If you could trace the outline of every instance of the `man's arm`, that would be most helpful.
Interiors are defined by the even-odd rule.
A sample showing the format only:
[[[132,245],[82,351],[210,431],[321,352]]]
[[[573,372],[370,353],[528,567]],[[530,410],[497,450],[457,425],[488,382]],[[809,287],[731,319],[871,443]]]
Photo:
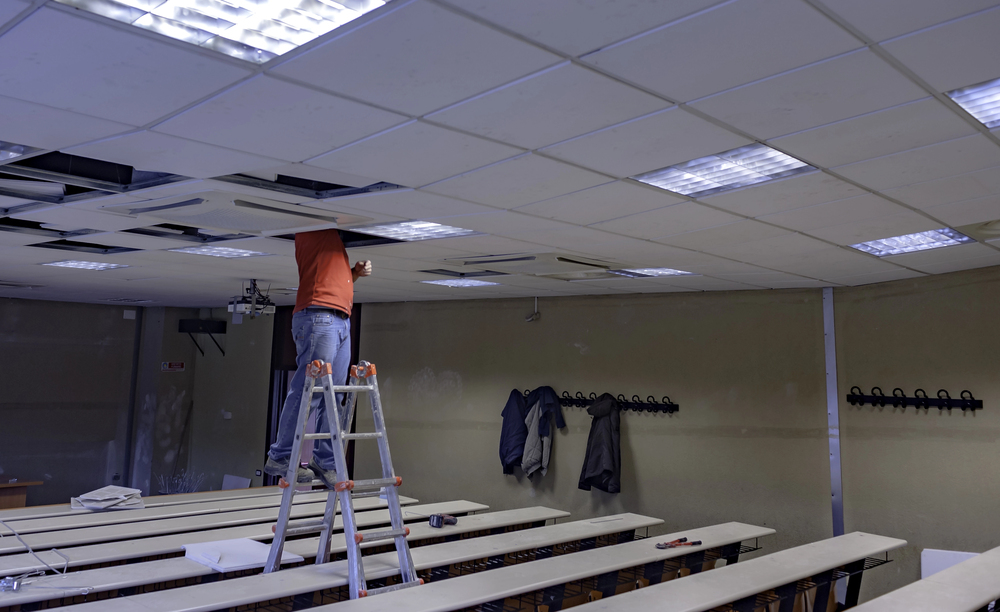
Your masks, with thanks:
[[[371,261],[365,260],[363,261],[358,261],[352,269],[352,279],[355,283],[359,277],[364,277],[372,275],[372,266]]]

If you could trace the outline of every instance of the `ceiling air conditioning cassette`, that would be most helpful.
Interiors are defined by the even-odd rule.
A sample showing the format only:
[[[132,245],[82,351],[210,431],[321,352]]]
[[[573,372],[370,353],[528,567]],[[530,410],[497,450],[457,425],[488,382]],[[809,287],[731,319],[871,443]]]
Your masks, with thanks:
[[[371,218],[301,205],[287,203],[260,197],[216,191],[207,191],[187,195],[108,206],[102,210],[150,220],[152,224],[166,222],[205,229],[266,236],[333,228],[340,228],[370,222]]]

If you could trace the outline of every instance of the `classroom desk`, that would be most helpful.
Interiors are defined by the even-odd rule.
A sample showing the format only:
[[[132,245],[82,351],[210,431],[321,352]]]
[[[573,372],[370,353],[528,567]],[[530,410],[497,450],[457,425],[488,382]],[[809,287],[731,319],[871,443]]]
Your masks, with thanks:
[[[32,585],[46,587],[41,589],[27,585],[17,593],[0,593],[0,612],[12,606],[71,598],[81,593],[74,587],[85,585],[95,594],[118,590],[117,595],[130,594],[127,589],[139,592],[134,587],[174,582],[178,588],[194,578],[216,574],[211,568],[183,557],[167,559],[113,566],[36,578]],[[456,525],[447,525],[441,528],[432,528],[425,522],[410,524],[411,534],[406,538],[412,547],[471,537],[478,537],[509,528],[541,527],[546,521],[569,517],[569,512],[542,507],[531,507],[462,517]],[[319,537],[288,540],[285,550],[308,559],[315,557],[318,546]],[[331,537],[331,555],[342,555],[347,549],[343,532]],[[363,543],[361,547],[368,550],[384,547],[384,542]],[[59,602],[66,606],[71,602]]]
[[[312,565],[166,591],[80,604],[67,608],[66,612],[205,612],[242,606],[331,589],[345,590],[348,583],[347,560],[318,565]],[[631,514],[624,514],[583,521],[576,521],[416,548],[411,552],[418,573],[444,567],[452,567],[475,560],[501,558],[509,554],[614,534],[659,524],[662,520]],[[365,574],[369,580],[398,575],[398,559],[395,551],[364,557]],[[625,545],[618,544],[606,547],[612,549]],[[490,575],[500,570],[489,570]],[[566,554],[570,557],[581,553]]]
[[[998,547],[875,599],[854,608],[855,612],[985,612],[991,602],[1000,600],[1000,547]]]
[[[639,568],[644,572],[649,565],[665,568],[665,561],[698,554],[711,549],[722,548],[775,533],[773,529],[733,522],[666,535],[512,566],[488,572],[426,584],[422,586],[312,609],[316,612],[369,612],[389,610],[396,612],[449,612],[489,603],[498,610],[503,603],[523,594],[538,593],[540,597],[516,603],[529,609],[545,606],[550,610],[560,610],[566,594],[556,592],[560,586],[590,578],[599,577],[593,587],[614,593],[618,586],[618,572],[632,568]],[[672,540],[687,536],[690,541],[702,540],[703,546],[666,549],[656,549],[655,542]],[[688,581],[698,576],[714,574],[721,570],[714,570],[705,574],[695,572],[682,580],[671,580],[663,585]],[[659,587],[648,587],[644,591]]]
[[[43,481],[19,481],[15,482],[0,483],[0,509],[19,508],[24,508],[26,500],[27,487],[42,485]]]
[[[867,559],[906,545],[904,540],[859,532],[848,534],[785,550],[682,580],[669,582],[580,606],[577,612],[703,612],[731,604],[728,608],[736,612],[752,611],[763,605],[757,596],[766,593],[781,598],[780,612],[791,612],[800,585],[799,580],[817,584],[814,612],[826,612],[830,587],[837,576],[834,572],[842,568],[850,571],[864,567]],[[849,583],[847,593],[860,588],[860,573],[854,573]]]

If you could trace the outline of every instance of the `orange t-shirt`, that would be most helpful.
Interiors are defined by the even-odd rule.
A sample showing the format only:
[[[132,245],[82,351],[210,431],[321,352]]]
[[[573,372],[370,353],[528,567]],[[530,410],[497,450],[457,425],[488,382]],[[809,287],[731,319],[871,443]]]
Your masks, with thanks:
[[[295,254],[299,275],[299,282],[294,313],[311,306],[319,306],[336,309],[350,314],[353,306],[353,274],[345,248],[336,229],[309,232],[295,234]]]

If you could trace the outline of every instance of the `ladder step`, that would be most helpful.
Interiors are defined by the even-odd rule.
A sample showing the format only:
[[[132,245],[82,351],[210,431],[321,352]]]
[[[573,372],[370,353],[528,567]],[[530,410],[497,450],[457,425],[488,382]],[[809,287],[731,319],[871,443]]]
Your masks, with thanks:
[[[377,497],[381,495],[382,489],[380,488],[379,490],[375,490],[356,493],[352,493],[352,499],[357,499],[371,497]]]
[[[325,522],[321,519],[317,520],[313,520],[296,523],[290,523],[286,529],[286,536],[296,535],[300,535],[319,532],[324,530],[326,526]]]
[[[368,385],[335,385],[330,387],[333,392],[338,393],[348,393],[362,391],[370,391],[374,390],[374,386]]]
[[[409,528],[404,528],[402,529],[395,529],[376,532],[371,532],[357,535],[363,536],[362,542],[375,542],[385,540],[394,539],[401,536],[404,537],[408,536],[410,532]]]
[[[400,583],[384,587],[366,590],[366,596],[370,596],[404,589],[422,585],[424,580],[420,579],[421,580]]]
[[[394,478],[375,479],[363,480],[354,480],[351,489],[353,491],[359,492],[375,490],[379,490],[383,487],[390,486],[400,486],[401,482],[401,478],[398,477]]]
[[[303,435],[303,440],[310,440],[331,439],[331,433],[308,433]]]
[[[363,432],[365,433],[343,434],[341,436],[343,440],[352,440],[371,439],[375,439],[383,437],[382,432]]]

